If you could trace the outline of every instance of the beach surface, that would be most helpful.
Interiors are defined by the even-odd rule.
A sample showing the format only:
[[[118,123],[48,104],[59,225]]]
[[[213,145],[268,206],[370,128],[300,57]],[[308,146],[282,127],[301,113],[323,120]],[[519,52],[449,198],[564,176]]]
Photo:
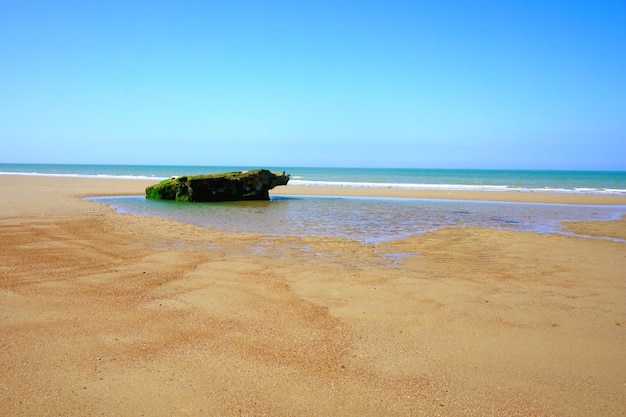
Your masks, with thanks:
[[[369,197],[405,198],[464,200],[497,201],[504,202],[543,203],[568,204],[615,205],[626,205],[626,196],[615,194],[554,193],[548,192],[512,191],[473,191],[416,189],[387,187],[389,188],[377,188],[342,186],[312,186],[286,185],[288,186],[275,188],[275,193],[283,195],[313,195]]]
[[[155,181],[19,176],[0,176],[0,318],[0,407],[3,415],[165,416],[626,416],[626,244],[614,240],[472,228],[448,228],[405,239],[371,244],[336,238],[279,237],[216,231],[166,219],[116,213],[111,207],[82,199],[87,196],[138,195]],[[472,192],[287,186],[273,190],[278,194],[326,194],[548,202],[579,204],[626,204],[625,196],[576,194]],[[571,231],[592,236],[626,239],[626,219],[568,224]]]

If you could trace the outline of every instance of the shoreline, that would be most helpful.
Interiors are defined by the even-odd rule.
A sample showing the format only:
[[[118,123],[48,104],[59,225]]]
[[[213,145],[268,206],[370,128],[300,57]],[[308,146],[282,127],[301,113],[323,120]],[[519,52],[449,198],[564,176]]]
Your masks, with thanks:
[[[486,191],[474,190],[470,191],[456,190],[426,190],[395,188],[321,186],[312,186],[288,185],[275,188],[271,194],[284,195],[312,195],[335,196],[368,197],[406,198],[427,199],[466,200],[486,201],[515,202],[569,204],[602,205],[626,205],[626,195],[617,195],[574,193],[510,191]]]
[[[595,194],[587,193],[533,192],[529,191],[429,190],[398,188],[326,186],[288,185],[270,189],[270,195],[303,195],[326,196],[367,197],[459,200],[563,204],[602,205],[626,205],[626,195]],[[0,174],[0,188],[8,184],[22,184],[40,183],[50,187],[56,184],[68,184],[70,188],[75,188],[78,196],[86,197],[138,195],[145,195],[145,187],[159,182],[147,179],[60,177],[37,175],[4,176]],[[88,191],[78,191],[79,187],[86,187]]]
[[[0,250],[0,360],[0,406],[7,415],[274,415],[380,416],[439,415],[597,416],[626,414],[623,352],[626,323],[624,299],[624,243],[568,236],[474,228],[448,228],[394,241],[366,244],[344,239],[270,236],[225,232],[160,218],[118,213],[105,205],[84,200],[86,196],[138,195],[153,181],[27,177],[0,177],[0,238],[3,243]],[[626,220],[576,223],[570,226],[599,236],[626,235]]]

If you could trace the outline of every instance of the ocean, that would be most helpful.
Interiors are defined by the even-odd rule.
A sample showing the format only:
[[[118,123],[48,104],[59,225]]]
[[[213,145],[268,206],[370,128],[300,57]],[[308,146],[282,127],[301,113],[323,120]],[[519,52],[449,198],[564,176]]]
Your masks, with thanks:
[[[275,188],[270,202],[240,202],[181,204],[176,202],[147,200],[142,196],[106,197],[90,198],[97,202],[110,205],[120,212],[170,218],[200,226],[229,231],[257,233],[275,236],[316,236],[349,238],[365,242],[375,242],[417,235],[444,227],[487,227],[499,229],[568,234],[562,227],[563,221],[612,220],[626,214],[626,206],[598,206],[550,204],[352,197],[289,196],[280,194],[280,188]],[[626,195],[626,172],[606,171],[543,171],[497,170],[343,168],[263,167],[275,171],[285,171],[291,175],[290,184],[323,186],[409,188],[419,189],[521,191]],[[176,176],[252,169],[257,167],[107,165],[0,164],[0,175],[38,175],[68,177],[135,179],[154,179],[156,184],[160,179]]]
[[[626,195],[626,171],[579,171],[443,169],[327,168],[292,167],[210,166],[119,165],[28,164],[12,164],[0,163],[0,175],[46,175],[80,177],[94,177],[132,179],[153,179],[157,180],[182,175],[190,175],[262,168],[280,172],[285,171],[291,175],[290,185],[321,185],[355,187],[383,187],[425,189],[515,191],[617,194]]]

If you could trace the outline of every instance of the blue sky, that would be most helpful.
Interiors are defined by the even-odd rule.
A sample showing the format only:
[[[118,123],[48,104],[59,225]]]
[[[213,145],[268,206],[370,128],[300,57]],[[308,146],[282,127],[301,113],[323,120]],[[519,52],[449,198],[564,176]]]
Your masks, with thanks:
[[[295,1],[12,1],[0,0],[0,162],[49,163],[76,163],[463,168],[594,169],[626,170],[626,1],[334,1],[299,2]]]

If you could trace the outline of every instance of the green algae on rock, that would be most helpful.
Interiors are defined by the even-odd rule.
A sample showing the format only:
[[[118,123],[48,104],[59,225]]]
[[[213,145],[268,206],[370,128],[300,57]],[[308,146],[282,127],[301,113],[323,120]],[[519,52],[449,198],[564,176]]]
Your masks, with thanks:
[[[182,176],[164,180],[159,183],[146,188],[146,198],[192,202],[207,202],[253,200],[269,200],[269,190],[280,185],[286,185],[290,179],[289,174],[272,172],[264,169],[239,171],[215,174],[210,174],[190,176]]]

